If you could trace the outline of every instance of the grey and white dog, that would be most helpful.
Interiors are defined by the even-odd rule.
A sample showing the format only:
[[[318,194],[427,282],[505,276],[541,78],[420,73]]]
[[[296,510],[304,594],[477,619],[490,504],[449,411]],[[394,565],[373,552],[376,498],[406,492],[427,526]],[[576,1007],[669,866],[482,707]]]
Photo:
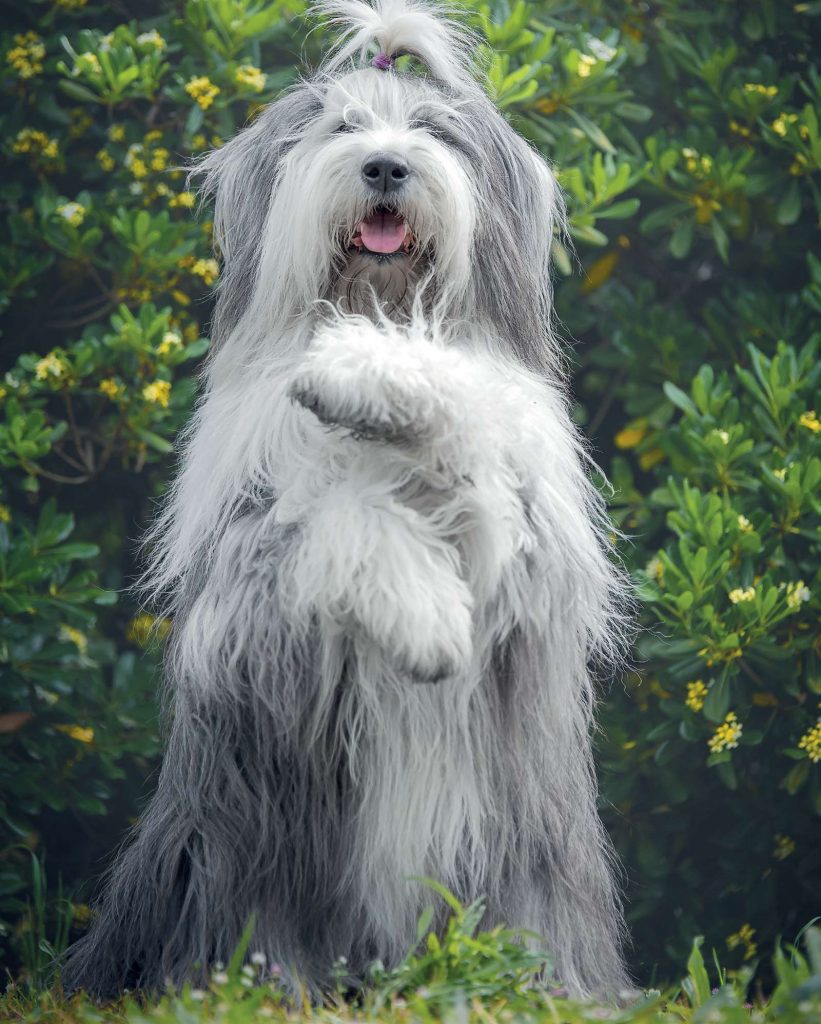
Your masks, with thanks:
[[[591,740],[593,697],[590,664],[619,656],[624,588],[608,554],[608,524],[572,421],[551,322],[550,250],[562,203],[551,170],[491,105],[470,71],[470,36],[419,0],[327,0],[317,6],[342,28],[338,46],[317,74],[282,97],[199,167],[216,204],[215,226],[223,269],[203,398],[183,441],[181,470],[152,534],[151,587],[169,598],[174,626],[166,664],[172,718],[158,790],[110,874],[91,932],[69,953],[63,981],[98,994],[201,980],[216,961],[227,960],[253,915],[252,949],[279,965],[288,983],[320,993],[340,957],[356,983],[373,960],[394,964],[414,941],[417,919],[430,894],[417,877],[433,876],[464,901],[485,897],[487,927],[502,922],[541,934],[562,982],[574,993],[616,994],[628,984],[620,949],[623,931],[610,846],[597,815]]]

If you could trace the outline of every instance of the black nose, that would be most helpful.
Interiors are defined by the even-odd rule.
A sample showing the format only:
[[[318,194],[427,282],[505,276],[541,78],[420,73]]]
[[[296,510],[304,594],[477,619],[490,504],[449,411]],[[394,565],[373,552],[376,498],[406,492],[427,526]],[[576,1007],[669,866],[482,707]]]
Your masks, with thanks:
[[[365,181],[370,187],[379,192],[387,193],[401,188],[407,180],[410,174],[409,168],[398,158],[388,154],[378,153],[370,156],[362,166],[362,174]]]

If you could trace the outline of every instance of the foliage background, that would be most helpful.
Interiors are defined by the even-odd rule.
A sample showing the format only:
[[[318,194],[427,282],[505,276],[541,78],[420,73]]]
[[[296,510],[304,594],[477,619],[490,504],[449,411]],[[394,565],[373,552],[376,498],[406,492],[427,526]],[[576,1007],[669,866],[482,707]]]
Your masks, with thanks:
[[[676,0],[462,3],[491,46],[489,88],[512,121],[555,164],[568,197],[571,239],[555,241],[558,309],[572,347],[578,415],[613,486],[611,511],[628,538],[622,551],[643,597],[643,622],[633,673],[603,694],[599,746],[604,815],[625,864],[634,971],[642,983],[669,977],[699,932],[736,968],[821,910],[817,817],[820,807],[819,495],[821,448],[817,314],[821,311],[821,262],[812,255],[821,213],[820,82],[811,47],[821,4]],[[157,644],[149,635],[151,621],[124,589],[138,570],[136,542],[173,469],[172,440],[192,407],[218,267],[212,258],[207,210],[198,219],[179,164],[228,136],[322,52],[323,32],[308,35],[303,0],[34,1],[3,16],[1,147],[3,163],[0,301],[4,375],[0,384],[0,693],[0,903],[5,969],[27,965],[38,909],[30,907],[32,852],[45,861],[54,895],[59,877],[72,898],[74,930],[84,926],[92,883],[149,791],[157,760]]]

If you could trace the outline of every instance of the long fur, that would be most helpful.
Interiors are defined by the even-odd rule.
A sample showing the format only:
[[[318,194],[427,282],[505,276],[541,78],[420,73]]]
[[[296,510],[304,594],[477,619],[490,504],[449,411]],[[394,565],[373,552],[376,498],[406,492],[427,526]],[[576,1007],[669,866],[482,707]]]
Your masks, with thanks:
[[[591,742],[593,699],[591,664],[617,662],[621,644],[624,585],[608,553],[608,522],[571,420],[551,323],[550,244],[562,221],[561,201],[550,170],[501,117],[469,75],[464,35],[418,2],[347,0],[319,5],[350,27],[328,65],[286,95],[198,168],[216,204],[215,224],[224,267],[203,398],[182,441],[180,472],[152,532],[148,584],[175,623],[165,666],[171,724],[157,792],[110,873],[94,925],[68,956],[63,983],[98,995],[202,980],[214,962],[227,960],[252,914],[256,929],[250,946],[281,967],[286,983],[321,993],[335,960],[345,956],[352,982],[363,978],[372,960],[394,963],[411,944],[427,892],[413,876],[433,876],[464,900],[487,899],[486,926],[502,922],[541,934],[562,982],[577,993],[615,994],[628,985],[621,954],[623,931],[611,849],[597,814]],[[414,172],[398,203],[432,262],[408,317],[346,315],[326,301],[352,228],[370,207],[359,169],[369,152],[400,152]],[[412,53],[429,68],[428,76],[356,67],[363,53],[386,46]]]

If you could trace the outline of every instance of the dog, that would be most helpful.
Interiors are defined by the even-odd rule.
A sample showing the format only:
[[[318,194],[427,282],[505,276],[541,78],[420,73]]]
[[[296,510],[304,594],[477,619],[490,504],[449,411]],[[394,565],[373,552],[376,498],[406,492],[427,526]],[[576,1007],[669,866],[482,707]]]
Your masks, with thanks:
[[[561,353],[552,325],[551,244],[563,221],[561,196],[551,169],[489,102],[470,65],[475,42],[467,31],[422,0],[325,0],[314,7],[340,29],[339,40],[325,62],[196,168],[215,203],[215,234],[223,264],[202,399],[181,444],[181,469],[150,535],[149,584],[174,622],[166,659],[170,727],[157,792],[112,868],[91,930],[68,953],[63,985],[102,996],[206,981],[215,963],[226,962],[252,920],[251,944],[292,990],[322,994],[340,963],[350,984],[363,984],[374,961],[395,965],[416,940],[417,921],[430,895],[420,877],[434,877],[463,901],[484,900],[484,927],[505,923],[541,935],[556,978],[574,994],[616,995],[628,985],[614,855],[598,816],[591,746],[595,665],[615,665],[623,648],[627,588],[609,549],[612,529],[590,475],[591,462],[569,416]]]

